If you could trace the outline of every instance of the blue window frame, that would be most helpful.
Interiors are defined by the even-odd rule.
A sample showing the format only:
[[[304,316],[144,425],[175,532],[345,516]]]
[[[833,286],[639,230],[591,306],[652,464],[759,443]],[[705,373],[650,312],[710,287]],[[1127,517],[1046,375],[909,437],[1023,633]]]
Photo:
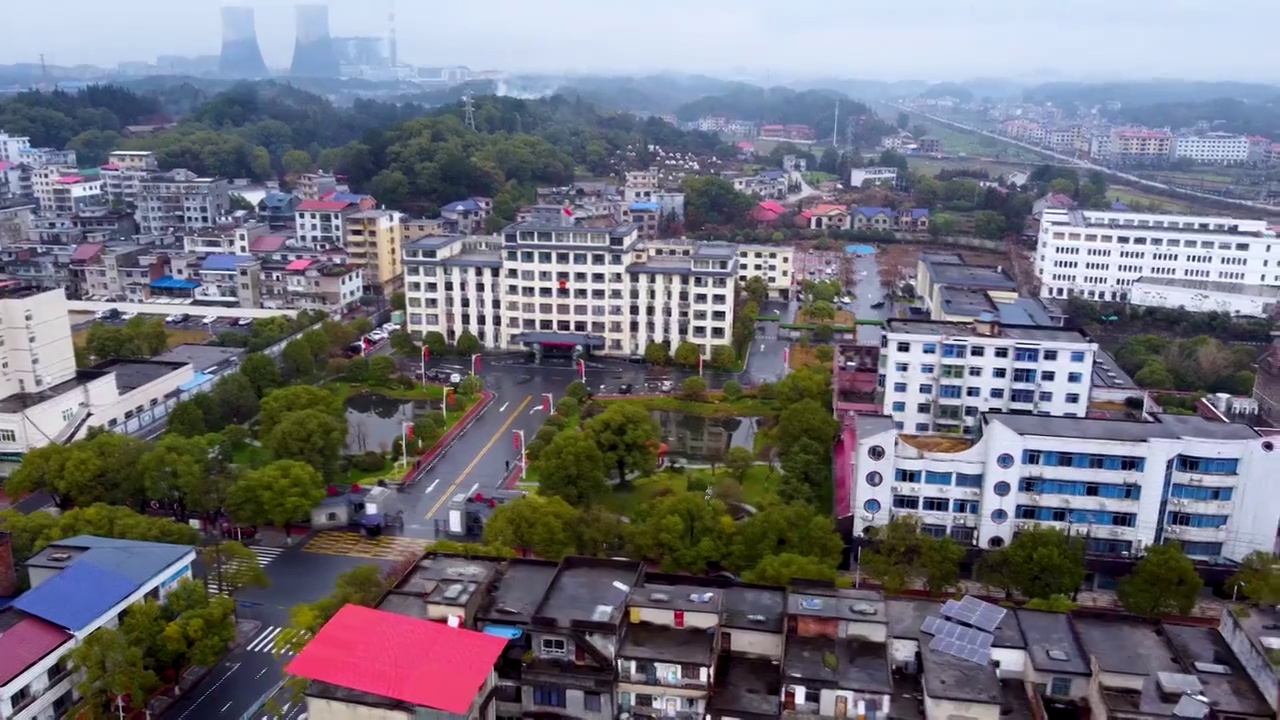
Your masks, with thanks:
[[[932,364],[921,364],[921,373],[928,375],[932,375],[936,370],[936,366]]]
[[[896,401],[892,403],[892,412],[905,412],[905,401]]]
[[[1145,459],[1137,457],[1036,450],[1023,450],[1023,463],[1029,465],[1039,465],[1055,467],[1067,467],[1128,472],[1143,472],[1145,465]]]
[[[955,473],[955,487],[981,488],[983,485],[983,476],[980,474]]]
[[[533,699],[535,705],[566,708],[565,693],[563,688],[552,686],[534,686],[533,691],[534,698]]]
[[[1038,362],[1040,355],[1039,350],[1034,348],[1015,348],[1014,357],[1015,362]]]
[[[1082,382],[1083,378],[1082,373],[1076,372],[1069,372],[1068,375],[1068,383],[1078,384]]]
[[[921,510],[928,512],[947,512],[950,506],[950,502],[947,498],[929,497],[924,497],[921,506]]]
[[[992,487],[995,494],[1000,497],[1004,497],[1009,495],[1011,491],[1011,487],[1009,483],[1005,481],[999,481]]]
[[[895,370],[898,372],[909,372],[909,363],[904,363],[900,362],[895,364]]]
[[[1081,398],[1080,394],[1076,393],[1067,393],[1065,396],[1065,400],[1067,404],[1079,404]]]
[[[1004,390],[1000,388],[991,388],[989,395],[990,399],[1004,399]]]
[[[925,484],[936,485],[946,485],[948,486],[952,484],[952,473],[947,472],[925,471]]]
[[[922,346],[922,350],[924,354],[937,354],[937,344],[933,343],[924,343]]]
[[[1221,556],[1223,544],[1219,542],[1185,542],[1180,543],[1183,551],[1187,556],[1194,557],[1199,557],[1212,558]]]
[[[921,482],[921,478],[920,471],[916,470],[911,470],[897,469],[895,472],[895,482],[917,483]]]
[[[1019,491],[1030,493],[1133,500],[1140,499],[1141,486],[1133,484],[1099,483],[1079,481],[1049,480],[1034,478],[1023,478],[1019,483]]]
[[[1121,527],[1136,527],[1136,514],[1106,511],[1077,510],[1061,508],[1019,505],[1015,509],[1015,517],[1020,520],[1029,520],[1049,522],[1067,522],[1078,525],[1097,525]]]
[[[981,388],[976,386],[966,388],[965,393],[966,397],[977,398],[981,396]]]
[[[1178,455],[1175,465],[1175,470],[1182,472],[1206,474],[1233,475],[1237,474],[1239,461],[1235,459],[1226,459],[1204,458],[1192,456]]]
[[[907,495],[894,495],[892,505],[895,509],[904,509],[915,510],[919,508],[919,497]]]
[[[1228,524],[1229,516],[1225,515],[1213,515],[1176,512],[1168,512],[1166,516],[1166,524],[1183,527],[1202,528],[1217,528]]]
[[[932,395],[933,389],[933,385],[928,383],[923,383],[918,386],[918,390],[920,394],[927,395]]]
[[[1033,403],[1034,401],[1035,391],[1028,389],[1012,389],[1010,392],[1010,401],[1016,403]]]
[[[1048,391],[1040,391],[1038,394],[1038,400],[1041,402],[1052,402],[1053,398],[1053,393]]]
[[[961,514],[977,514],[979,506],[978,501],[968,500],[953,500],[951,512]]]
[[[902,382],[898,382],[893,385],[893,392],[903,393],[907,391],[907,384]]]
[[[1056,380],[1056,371],[1047,371],[1047,370],[1040,373],[1041,380],[1044,382],[1052,382]]]
[[[915,431],[919,433],[926,433],[931,431],[931,427],[930,423],[925,422],[915,423]]]
[[[944,525],[928,524],[922,524],[920,527],[920,533],[923,535],[927,535],[939,539],[941,539],[945,537],[947,533],[947,527]]]
[[[946,399],[958,399],[961,397],[962,387],[958,385],[941,385],[939,389],[939,397]]]
[[[1043,360],[1048,361],[1056,361],[1058,358],[1058,350],[1045,350],[1043,354]]]
[[[1198,486],[1181,484],[1172,484],[1170,494],[1170,498],[1177,498],[1206,501],[1231,501],[1233,496],[1233,488],[1222,488]]]
[[[1023,368],[1015,368],[1013,375],[1013,382],[1022,383],[1035,383],[1037,378],[1037,372],[1035,369]]]
[[[1086,552],[1094,554],[1101,554],[1120,555],[1126,553],[1132,552],[1134,542],[1125,540],[1117,540],[1098,538],[1086,538],[1085,547]]]
[[[1074,363],[1081,363],[1085,361],[1086,352],[1080,351],[1073,351],[1070,355],[1070,361]]]
[[[952,344],[948,343],[943,345],[942,354],[944,358],[965,358],[967,355],[967,346],[962,344]]]
[[[992,368],[991,373],[991,377],[997,379],[1003,379],[1007,377],[1007,369],[1003,368]]]

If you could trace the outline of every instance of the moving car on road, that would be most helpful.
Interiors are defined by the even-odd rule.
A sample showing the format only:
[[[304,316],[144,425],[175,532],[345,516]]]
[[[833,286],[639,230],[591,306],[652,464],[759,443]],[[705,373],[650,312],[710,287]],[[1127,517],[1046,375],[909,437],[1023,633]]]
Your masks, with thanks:
[[[95,319],[99,321],[108,321],[118,319],[121,313],[117,308],[108,308],[106,309],[97,311],[95,314]]]
[[[235,320],[234,322],[235,326],[240,327],[244,327],[251,326],[254,322],[253,318],[243,317]]]

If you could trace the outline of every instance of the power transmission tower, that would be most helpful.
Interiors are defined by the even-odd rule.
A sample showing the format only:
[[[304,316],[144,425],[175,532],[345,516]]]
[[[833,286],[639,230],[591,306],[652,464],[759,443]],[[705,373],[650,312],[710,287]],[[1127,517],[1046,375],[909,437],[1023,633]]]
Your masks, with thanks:
[[[465,114],[464,122],[471,130],[475,131],[475,119],[472,93],[469,88],[464,94]]]

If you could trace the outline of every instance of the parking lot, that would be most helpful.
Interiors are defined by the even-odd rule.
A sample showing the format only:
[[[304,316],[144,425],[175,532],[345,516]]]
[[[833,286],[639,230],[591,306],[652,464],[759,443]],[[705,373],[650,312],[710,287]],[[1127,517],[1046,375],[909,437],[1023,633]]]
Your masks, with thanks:
[[[201,314],[201,308],[192,308],[188,310],[174,310],[174,313],[186,312],[189,318],[182,322],[167,322],[168,315],[156,313],[146,313],[138,316],[166,320],[166,327],[174,329],[193,330],[204,330],[214,336],[227,332],[249,332],[252,328],[252,324],[238,325],[239,317],[217,317],[210,323],[205,323],[206,316]],[[108,325],[123,326],[131,317],[127,312],[110,318],[99,319],[92,313],[79,312],[70,314],[73,333],[86,330],[95,323],[99,322]]]

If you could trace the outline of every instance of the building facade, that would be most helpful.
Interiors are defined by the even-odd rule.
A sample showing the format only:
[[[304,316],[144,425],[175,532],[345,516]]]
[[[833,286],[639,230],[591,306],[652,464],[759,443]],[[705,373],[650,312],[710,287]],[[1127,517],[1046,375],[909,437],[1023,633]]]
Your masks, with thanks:
[[[1249,138],[1245,136],[1214,132],[1201,135],[1179,136],[1173,139],[1171,153],[1172,159],[1184,159],[1203,164],[1241,164],[1250,160],[1251,144]]]
[[[349,259],[348,264],[362,269],[362,280],[366,284],[366,294],[388,296],[402,288],[403,270],[401,265],[403,233],[402,214],[397,211],[371,209],[345,215],[345,250]]]
[[[200,177],[187,170],[180,169],[162,173],[152,173],[139,183],[138,192],[137,214],[140,232],[149,235],[159,235],[178,230],[194,231],[215,227],[220,219],[228,215],[230,210],[230,182],[224,178]]]
[[[153,152],[147,151],[116,151],[109,154],[107,164],[100,167],[100,175],[104,183],[104,189],[110,203],[126,207],[138,208],[142,184],[148,177],[157,173],[158,164]]]
[[[1168,215],[1080,210],[1047,210],[1041,217],[1035,261],[1043,297],[1065,298],[1077,295],[1096,300],[1128,301],[1132,284],[1144,277],[1237,282],[1262,286],[1280,286],[1280,242],[1266,221],[1216,217]]]
[[[1045,416],[1085,417],[1097,344],[1080,330],[1053,327],[1004,325],[988,315],[971,323],[889,319],[881,338],[879,387],[883,395],[882,411],[893,418],[896,427],[903,432],[976,434],[982,413],[994,411]]]

